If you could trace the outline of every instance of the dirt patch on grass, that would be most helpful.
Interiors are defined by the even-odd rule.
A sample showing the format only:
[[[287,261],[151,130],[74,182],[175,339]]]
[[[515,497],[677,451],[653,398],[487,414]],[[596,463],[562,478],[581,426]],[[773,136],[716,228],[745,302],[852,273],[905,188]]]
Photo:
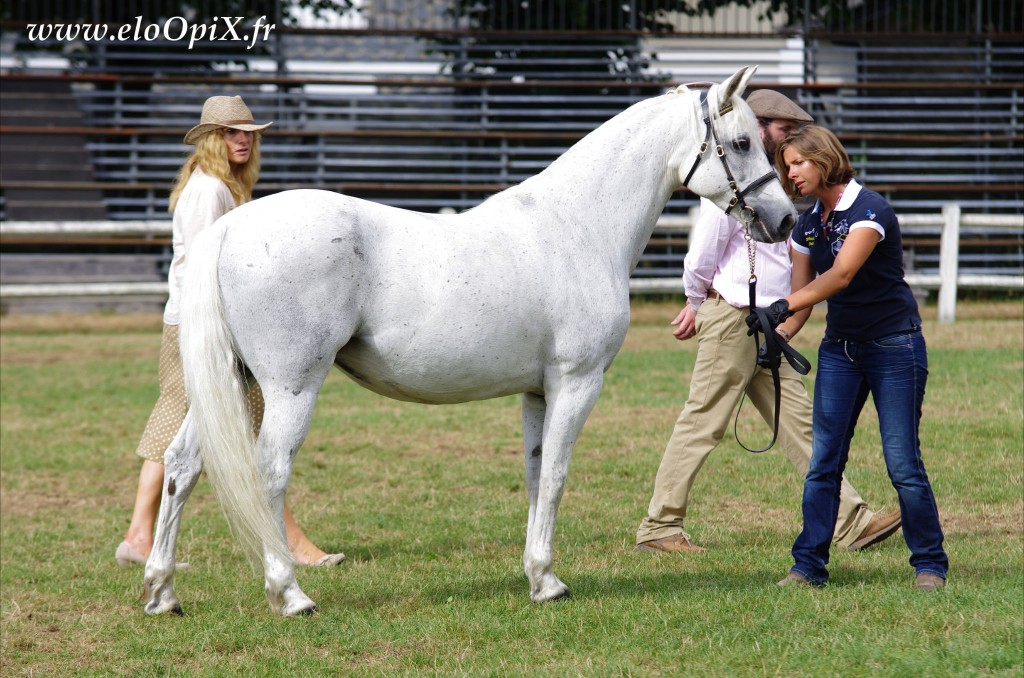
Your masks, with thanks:
[[[958,534],[977,535],[1002,535],[1019,539],[1021,527],[1021,520],[1024,513],[1024,501],[1019,501],[1014,505],[995,505],[972,502],[953,512],[940,509],[941,524],[947,537]]]
[[[104,349],[41,353],[13,349],[6,346],[0,355],[0,363],[7,364],[45,364],[78,363],[97,361],[151,360],[157,362],[159,347],[158,343],[147,342],[146,345],[130,346],[123,345],[113,346]]]
[[[1011,349],[1024,350],[1024,323],[1019,319],[988,319],[984,318],[972,319],[958,316],[957,322],[952,324],[941,324],[925,321],[924,332],[929,347],[966,350],[975,349]]]
[[[61,314],[27,315],[8,315],[0,316],[0,333],[28,333],[103,332],[144,331],[162,329],[162,314],[81,314],[63,313]]]
[[[969,349],[994,349],[1015,348],[1024,351],[1024,304],[1017,302],[997,302],[993,303],[961,303],[957,309],[956,323],[938,324],[936,308],[928,306],[921,311],[925,336],[930,348]],[[624,345],[624,350],[660,350],[673,345],[683,348],[697,349],[694,341],[678,342],[672,336],[670,322],[679,311],[679,304],[664,302],[660,303],[643,302],[634,304],[630,329]],[[811,319],[792,343],[800,352],[813,354],[824,331],[824,310],[816,310]]]
[[[59,475],[37,475],[31,486],[12,488],[5,482],[0,499],[0,511],[6,519],[25,520],[30,521],[42,516],[51,517],[55,515],[89,513],[97,511],[112,497],[130,497],[133,490],[131,484],[135,478],[127,474],[123,482],[109,484],[98,494],[84,494],[76,490]]]
[[[116,363],[141,359],[156,362],[159,354],[160,334],[156,331],[134,332],[123,332],[112,330],[108,332],[55,332],[51,334],[19,333],[6,333],[0,340],[0,362],[7,364],[51,364],[71,362],[78,363],[101,361]]]
[[[957,320],[1003,319],[1012,320],[1024,320],[1024,303],[1020,300],[1014,301],[986,302],[959,302],[956,309]],[[926,320],[933,320],[937,318],[937,306],[927,306],[922,311],[922,317]]]

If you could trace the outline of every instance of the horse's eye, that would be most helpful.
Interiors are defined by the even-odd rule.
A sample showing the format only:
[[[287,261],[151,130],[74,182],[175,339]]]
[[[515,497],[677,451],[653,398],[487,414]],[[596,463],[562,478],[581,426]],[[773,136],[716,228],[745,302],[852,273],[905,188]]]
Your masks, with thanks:
[[[741,135],[733,140],[732,144],[735,149],[742,152],[746,152],[750,150],[751,144],[749,136],[745,135]]]

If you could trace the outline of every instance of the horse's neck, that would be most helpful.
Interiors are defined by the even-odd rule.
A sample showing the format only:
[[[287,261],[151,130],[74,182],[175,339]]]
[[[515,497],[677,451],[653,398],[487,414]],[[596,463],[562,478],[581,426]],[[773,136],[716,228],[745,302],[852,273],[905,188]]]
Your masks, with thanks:
[[[678,182],[678,152],[681,141],[693,135],[692,107],[676,99],[684,94],[674,94],[638,104],[604,124],[574,146],[545,170],[514,189],[518,193],[528,192],[535,201],[556,216],[551,222],[561,228],[572,229],[574,238],[583,239],[595,254],[602,253],[631,272],[647,243],[658,219]]]

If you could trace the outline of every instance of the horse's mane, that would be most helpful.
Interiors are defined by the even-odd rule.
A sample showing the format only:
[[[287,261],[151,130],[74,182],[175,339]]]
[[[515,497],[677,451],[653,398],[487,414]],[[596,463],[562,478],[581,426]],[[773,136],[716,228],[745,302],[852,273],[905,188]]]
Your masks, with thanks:
[[[599,143],[612,127],[618,124],[626,124],[627,120],[633,117],[645,114],[651,109],[661,106],[669,105],[679,96],[689,95],[691,91],[684,84],[666,91],[660,95],[650,97],[635,103],[606,121],[588,133],[557,158],[542,171],[524,180],[520,183],[490,196],[474,209],[488,203],[510,191],[514,191],[535,182],[538,178],[557,170],[572,160],[574,156],[584,151],[590,144]],[[695,126],[699,121],[694,115],[687,115]]]

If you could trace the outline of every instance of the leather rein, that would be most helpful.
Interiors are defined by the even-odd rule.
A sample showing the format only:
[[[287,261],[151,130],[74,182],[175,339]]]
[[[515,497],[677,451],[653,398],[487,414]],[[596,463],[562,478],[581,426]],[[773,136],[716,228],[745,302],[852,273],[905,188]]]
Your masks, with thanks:
[[[773,433],[771,441],[764,448],[754,449],[746,446],[740,439],[738,432],[739,415],[748,389],[743,390],[734,421],[734,436],[741,447],[749,452],[756,453],[765,452],[773,447],[778,437],[781,403],[781,381],[780,377],[781,359],[785,357],[790,366],[801,375],[807,375],[811,368],[809,361],[786,342],[774,331],[769,329],[764,331],[764,345],[762,346],[757,330],[752,333],[756,354],[756,365],[771,370],[774,388],[774,410]],[[754,245],[748,227],[745,237],[747,244],[750,267],[750,276],[748,281],[749,307],[757,316],[762,328],[771,328],[765,309],[756,306],[756,286],[757,278],[754,272]]]

